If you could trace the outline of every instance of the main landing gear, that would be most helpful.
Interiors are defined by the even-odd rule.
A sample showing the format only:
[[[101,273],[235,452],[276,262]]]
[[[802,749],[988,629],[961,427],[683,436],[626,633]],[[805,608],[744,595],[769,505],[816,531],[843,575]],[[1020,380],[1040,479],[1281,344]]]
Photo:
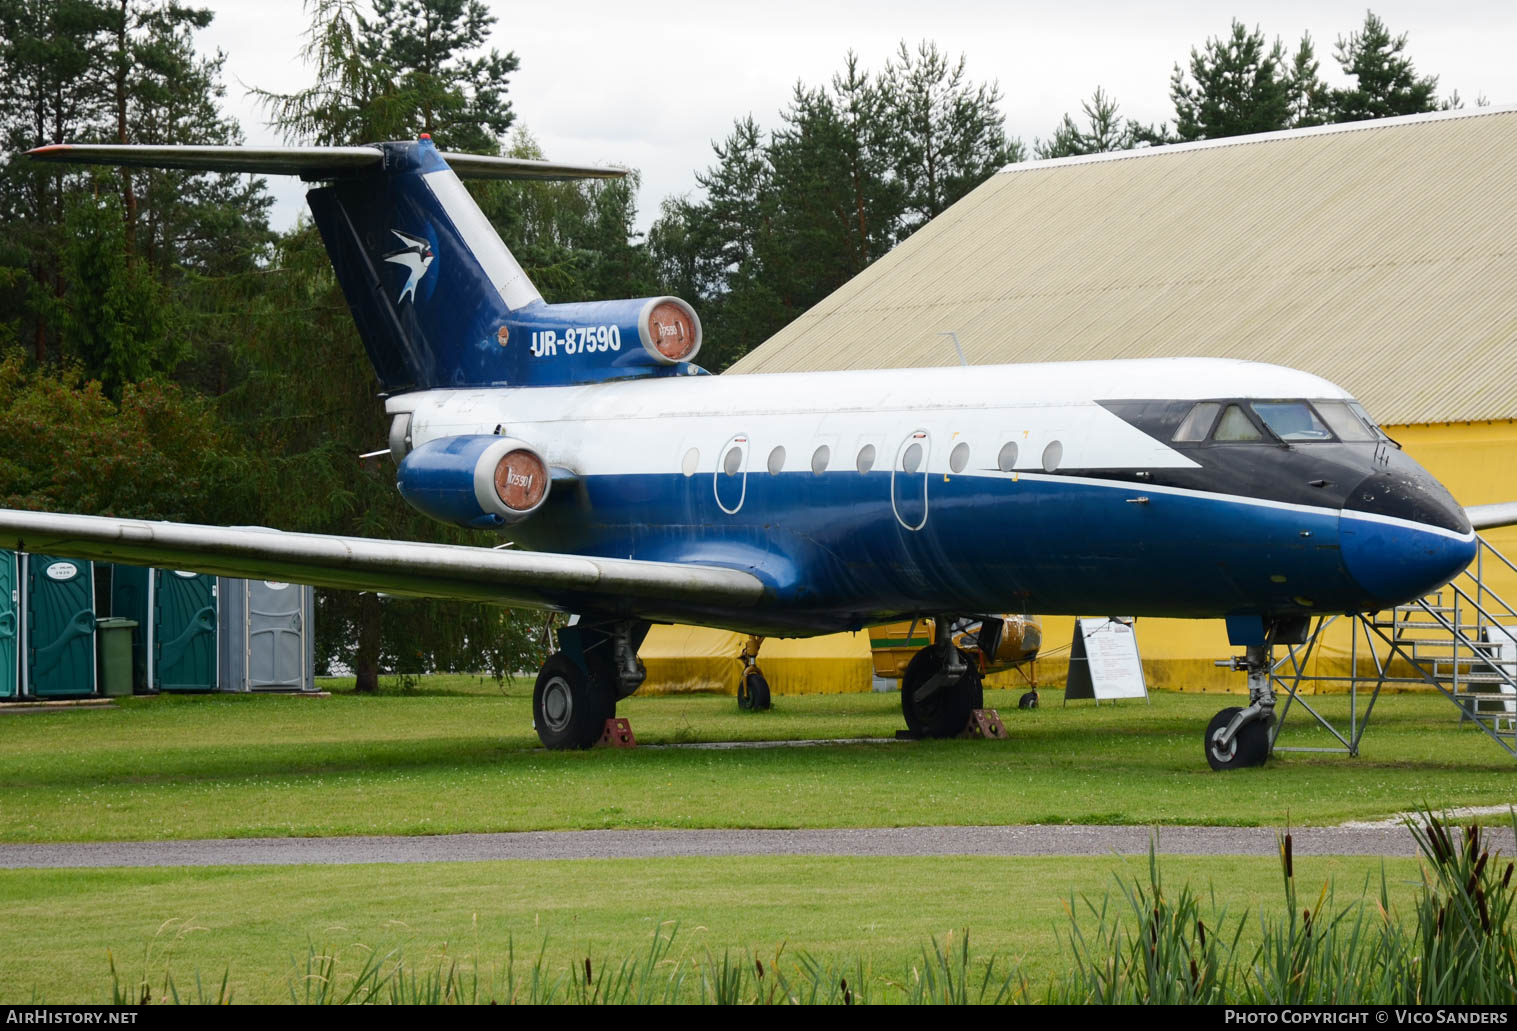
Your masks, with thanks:
[[[743,668],[740,675],[737,698],[739,709],[763,711],[771,708],[771,693],[767,680],[757,665],[757,656],[764,640],[762,636],[753,635],[749,637],[740,654],[740,659]]]
[[[909,731],[917,737],[943,738],[956,736],[966,728],[973,710],[983,707],[983,691],[977,659],[953,645],[950,619],[940,618],[934,644],[920,650],[910,661],[901,682],[901,701],[903,714]]]
[[[557,631],[558,649],[543,665],[537,678],[533,699],[534,726],[544,747],[555,750],[587,748],[599,741],[607,720],[613,718],[617,701],[634,693],[647,674],[636,654],[650,626],[644,621],[626,620],[597,623],[581,621],[578,617]]]
[[[1309,620],[1305,617],[1284,617],[1261,621],[1255,616],[1251,626],[1244,620],[1238,621],[1240,632],[1248,631],[1244,641],[1233,640],[1234,644],[1245,643],[1245,656],[1216,663],[1247,673],[1250,704],[1246,707],[1228,707],[1218,712],[1208,724],[1203,741],[1207,761],[1214,771],[1264,765],[1271,753],[1276,699],[1272,678],[1274,644],[1304,644]],[[1233,633],[1234,621],[1229,619],[1229,634]],[[1248,637],[1263,642],[1246,644]]]

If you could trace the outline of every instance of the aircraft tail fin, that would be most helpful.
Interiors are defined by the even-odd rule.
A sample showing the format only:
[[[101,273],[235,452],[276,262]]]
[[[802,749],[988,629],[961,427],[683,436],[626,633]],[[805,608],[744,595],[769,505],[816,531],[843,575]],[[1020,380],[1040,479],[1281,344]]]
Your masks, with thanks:
[[[417,143],[382,144],[383,165],[337,177],[307,193],[307,200],[371,360],[384,388],[391,392],[428,387],[500,385],[516,379],[503,346],[509,339],[508,323],[512,313],[543,302],[541,296],[456,175],[425,138]]]
[[[623,170],[484,156],[441,154],[426,136],[421,140],[350,147],[267,148],[100,145],[57,145],[28,152],[33,160],[251,173],[294,174],[318,183],[308,194],[308,203],[378,378],[387,393],[438,387],[569,384],[648,375],[700,372],[688,363],[700,346],[700,321],[688,304],[671,297],[547,305],[459,178],[564,179],[624,176]]]

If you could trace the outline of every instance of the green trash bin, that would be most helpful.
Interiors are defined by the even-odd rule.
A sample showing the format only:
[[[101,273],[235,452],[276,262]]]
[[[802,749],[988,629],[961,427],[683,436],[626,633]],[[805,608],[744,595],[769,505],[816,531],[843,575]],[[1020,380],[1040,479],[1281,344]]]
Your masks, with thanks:
[[[99,618],[96,623],[97,630],[99,682],[102,694],[109,697],[130,696],[133,692],[133,632],[138,626],[137,621],[118,617]]]

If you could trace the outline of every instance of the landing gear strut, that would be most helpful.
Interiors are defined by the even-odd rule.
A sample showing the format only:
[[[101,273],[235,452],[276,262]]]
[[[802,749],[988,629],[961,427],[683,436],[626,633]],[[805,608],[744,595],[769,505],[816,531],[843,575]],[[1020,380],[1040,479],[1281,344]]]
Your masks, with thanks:
[[[1275,696],[1271,680],[1271,646],[1267,645],[1247,645],[1245,657],[1224,663],[1247,673],[1250,703],[1246,708],[1230,707],[1218,712],[1209,723],[1204,736],[1204,743],[1207,761],[1214,771],[1263,765],[1269,756],[1274,718]]]
[[[650,625],[646,622],[629,620],[600,623],[583,622],[577,618],[557,631],[558,650],[543,664],[534,688],[533,705],[534,726],[544,747],[553,750],[588,748],[599,740],[607,720],[613,718],[617,701],[633,693],[645,678],[645,670],[636,653]]]
[[[764,639],[760,636],[751,636],[743,647],[740,657],[743,667],[740,677],[737,699],[740,709],[762,711],[770,709],[771,705],[770,689],[766,679],[757,664],[757,656]]]
[[[983,707],[983,692],[978,665],[972,656],[952,645],[951,619],[942,618],[937,621],[935,643],[919,651],[908,664],[901,683],[901,700],[903,715],[911,734],[922,737],[943,738],[955,736],[964,730],[974,709]]]

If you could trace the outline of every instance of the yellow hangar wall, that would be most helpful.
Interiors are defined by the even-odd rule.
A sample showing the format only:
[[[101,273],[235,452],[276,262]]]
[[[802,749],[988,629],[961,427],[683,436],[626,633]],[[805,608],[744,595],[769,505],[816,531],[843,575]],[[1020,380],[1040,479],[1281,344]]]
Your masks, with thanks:
[[[1517,420],[1384,427],[1387,432],[1467,506],[1517,500]],[[1243,676],[1212,664],[1232,654],[1221,620],[1140,619],[1135,629],[1150,690],[1237,692],[1246,690]],[[645,693],[721,691],[735,695],[744,635],[707,628],[654,626],[640,653],[649,671]],[[872,675],[868,634],[854,633],[793,640],[768,639],[762,647],[759,660],[774,695],[870,691]],[[1068,673],[1068,647],[1073,635],[1073,617],[1042,616],[1045,643],[1042,656],[1030,669],[998,673],[987,679],[987,687],[1021,690],[1032,677],[1041,687],[1062,688]],[[1312,673],[1325,676],[1347,676],[1350,656],[1347,624],[1341,621],[1329,629],[1317,651]],[[1484,571],[1485,585],[1517,608],[1517,575],[1499,563],[1488,563]],[[1517,526],[1488,531],[1482,536],[1506,556],[1517,559]]]

